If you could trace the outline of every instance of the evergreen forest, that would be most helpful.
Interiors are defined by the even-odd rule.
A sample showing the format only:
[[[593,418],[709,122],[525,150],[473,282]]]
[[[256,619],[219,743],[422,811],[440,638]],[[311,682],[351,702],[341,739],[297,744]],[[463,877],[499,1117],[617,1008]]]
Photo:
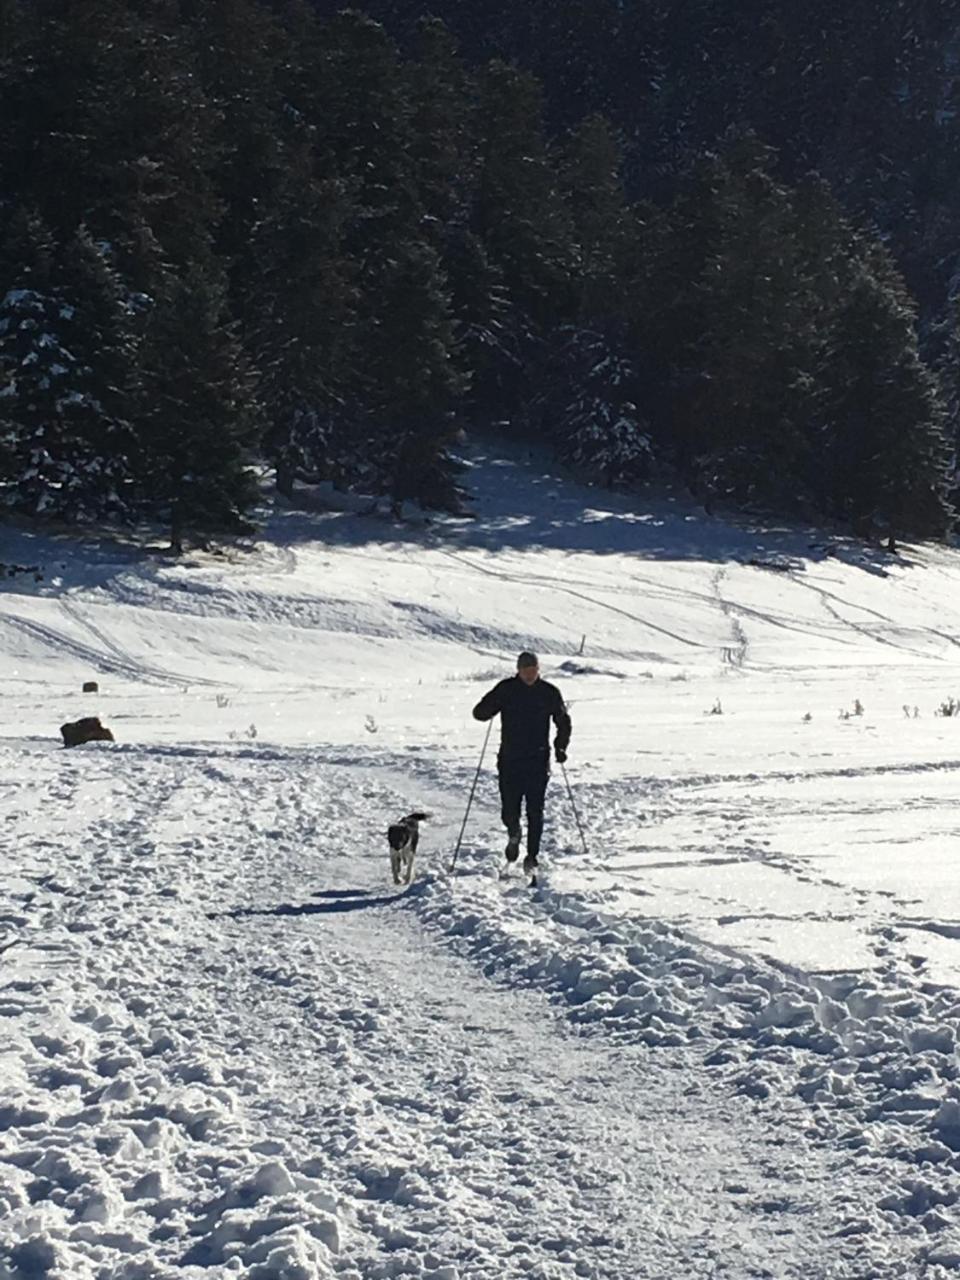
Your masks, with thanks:
[[[464,431],[492,427],[549,444],[562,464],[596,484],[638,488],[654,480],[683,485],[704,503],[843,525],[864,538],[945,538],[955,526],[960,396],[960,17],[953,0],[808,0],[377,0],[351,10],[315,0],[0,0],[0,510],[62,522],[163,522],[175,548],[213,533],[249,530],[260,475],[269,467],[281,494],[315,481],[455,512],[461,503],[456,446]]]

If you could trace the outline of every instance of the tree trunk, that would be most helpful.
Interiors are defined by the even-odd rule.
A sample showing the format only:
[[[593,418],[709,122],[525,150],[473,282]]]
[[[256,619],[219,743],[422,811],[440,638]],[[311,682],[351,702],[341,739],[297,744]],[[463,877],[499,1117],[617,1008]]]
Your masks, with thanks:
[[[183,523],[181,507],[179,501],[175,501],[172,508],[171,517],[170,540],[170,553],[179,556],[183,554]]]
[[[277,491],[288,500],[293,498],[296,471],[292,462],[285,460],[277,461],[275,483]]]

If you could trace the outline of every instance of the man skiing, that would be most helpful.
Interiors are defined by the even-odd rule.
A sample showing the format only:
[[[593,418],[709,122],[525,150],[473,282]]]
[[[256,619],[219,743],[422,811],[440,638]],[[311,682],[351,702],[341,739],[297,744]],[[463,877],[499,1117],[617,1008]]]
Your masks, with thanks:
[[[555,726],[554,753],[558,763],[565,763],[572,730],[571,721],[558,688],[540,678],[538,657],[525,651],[518,656],[516,676],[501,681],[483,697],[473,710],[474,719],[486,721],[501,713],[501,743],[498,756],[498,772],[502,819],[509,835],[505,853],[509,864],[517,860],[521,839],[521,802],[526,801],[527,851],[522,867],[535,885],[543,821],[545,793],[549,774],[549,723],[552,718]]]

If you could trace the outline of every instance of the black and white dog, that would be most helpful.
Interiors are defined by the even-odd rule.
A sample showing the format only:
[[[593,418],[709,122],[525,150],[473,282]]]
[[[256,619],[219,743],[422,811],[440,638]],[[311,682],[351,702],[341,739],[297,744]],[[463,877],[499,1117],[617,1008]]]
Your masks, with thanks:
[[[429,814],[422,812],[415,812],[390,825],[387,831],[393,880],[395,884],[401,883],[401,867],[405,872],[403,882],[407,884],[411,882],[419,837],[419,823],[429,818]]]

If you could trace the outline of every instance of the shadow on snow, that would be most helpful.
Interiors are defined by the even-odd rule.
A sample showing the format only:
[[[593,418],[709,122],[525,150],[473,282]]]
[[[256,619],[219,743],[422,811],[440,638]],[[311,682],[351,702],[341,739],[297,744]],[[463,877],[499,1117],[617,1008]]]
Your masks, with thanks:
[[[383,515],[317,508],[308,489],[301,489],[291,504],[279,500],[267,527],[271,538],[288,546],[314,541],[347,548],[373,544],[429,547],[436,550],[529,551],[549,548],[563,553],[632,554],[639,560],[698,560],[719,563],[790,558],[795,567],[832,558],[883,577],[889,565],[910,566],[910,555],[896,556],[838,530],[773,518],[767,520],[726,509],[712,517],[685,491],[670,492],[653,486],[645,490],[613,491],[579,482],[559,469],[545,449],[489,439],[465,451],[462,483],[471,505],[470,513],[459,517],[436,513],[425,520],[406,521]]]
[[[337,914],[390,905],[405,897],[410,891],[409,885],[399,891],[389,894],[375,894],[363,889],[329,890],[317,891],[313,896],[325,900],[317,903],[282,904],[272,907],[238,908],[223,912],[206,912],[208,919],[236,919],[259,916],[275,917],[288,916],[304,916],[324,914]]]

